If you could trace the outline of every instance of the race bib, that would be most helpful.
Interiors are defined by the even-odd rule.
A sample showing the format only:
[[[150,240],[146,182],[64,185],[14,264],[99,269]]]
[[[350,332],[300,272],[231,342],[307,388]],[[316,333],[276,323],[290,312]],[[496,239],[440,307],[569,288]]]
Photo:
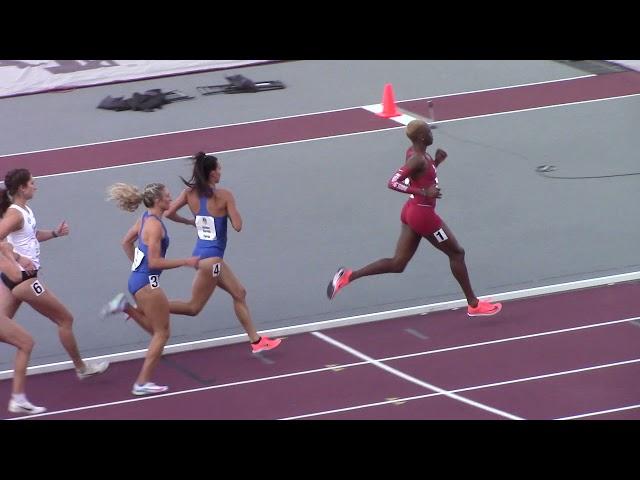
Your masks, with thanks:
[[[434,235],[438,242],[438,243],[442,243],[444,241],[448,240],[448,237],[442,228],[438,230],[432,235]]]
[[[134,271],[139,267],[144,258],[144,253],[137,247],[135,247],[134,254],[134,259],[132,265],[131,270]]]
[[[197,215],[195,222],[199,238],[203,240],[216,240],[216,234],[214,218],[210,216],[201,216]]]
[[[221,272],[222,265],[221,263],[217,263],[213,265],[212,272],[213,277],[217,277],[219,276]]]
[[[41,284],[38,280],[36,280],[31,284],[31,288],[37,296],[38,296],[42,295],[45,291],[44,287]]]
[[[152,289],[158,288],[159,286],[159,275],[149,275],[149,285],[150,285]]]

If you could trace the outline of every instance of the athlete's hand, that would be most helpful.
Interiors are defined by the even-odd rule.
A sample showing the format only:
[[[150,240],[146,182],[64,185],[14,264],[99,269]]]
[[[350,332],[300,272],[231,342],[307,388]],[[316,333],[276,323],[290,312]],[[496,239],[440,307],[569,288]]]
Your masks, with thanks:
[[[57,236],[64,236],[69,234],[69,227],[65,220],[63,220],[59,226],[54,230]]]
[[[197,269],[199,264],[200,258],[199,256],[194,256],[187,258],[185,262],[185,266],[193,267],[193,268]]]
[[[447,153],[443,150],[441,149],[437,149],[435,156],[435,162],[436,166],[437,166],[443,162],[447,157]]]
[[[0,250],[4,255],[8,257],[13,258],[15,257],[13,247],[9,242],[3,241],[4,242],[0,242]]]
[[[22,255],[18,259],[17,263],[26,271],[35,271],[36,267],[34,263],[28,258]]]
[[[427,197],[434,198],[441,198],[442,196],[440,189],[437,185],[433,185],[429,187],[425,189],[425,188],[422,189],[423,193],[422,194]]]

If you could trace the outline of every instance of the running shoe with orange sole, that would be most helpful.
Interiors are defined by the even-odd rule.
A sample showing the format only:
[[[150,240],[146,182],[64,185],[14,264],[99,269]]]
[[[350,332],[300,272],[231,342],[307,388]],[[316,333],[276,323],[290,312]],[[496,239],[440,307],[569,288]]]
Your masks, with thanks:
[[[258,353],[258,352],[271,350],[275,348],[280,345],[282,339],[272,339],[265,336],[262,336],[260,340],[257,344],[251,344],[252,353]]]
[[[352,273],[352,270],[341,267],[337,271],[332,280],[328,285],[327,290],[327,297],[331,300],[335,297],[338,292],[350,282],[350,278]]]
[[[479,300],[477,306],[475,307],[468,306],[467,314],[471,317],[476,316],[491,316],[496,314],[500,312],[502,308],[502,303],[492,303],[485,301]]]

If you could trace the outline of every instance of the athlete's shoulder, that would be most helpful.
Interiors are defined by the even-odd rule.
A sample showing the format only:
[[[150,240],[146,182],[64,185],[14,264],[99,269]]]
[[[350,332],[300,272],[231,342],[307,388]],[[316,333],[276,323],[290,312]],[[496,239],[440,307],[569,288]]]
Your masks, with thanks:
[[[23,215],[22,211],[17,208],[13,208],[13,203],[6,211],[2,217],[5,221],[14,224],[21,224],[23,220]]]
[[[195,187],[187,186],[182,190],[183,191],[179,194],[182,196],[188,196],[197,195],[198,193]]]
[[[222,198],[228,199],[233,197],[231,190],[224,188],[216,188],[215,193]]]
[[[425,159],[423,155],[412,150],[411,151],[410,155],[408,152],[406,160],[406,164],[411,167],[422,168],[425,162]]]
[[[153,228],[153,229],[157,228],[161,228],[162,222],[159,218],[154,215],[147,215],[144,223],[145,227]]]

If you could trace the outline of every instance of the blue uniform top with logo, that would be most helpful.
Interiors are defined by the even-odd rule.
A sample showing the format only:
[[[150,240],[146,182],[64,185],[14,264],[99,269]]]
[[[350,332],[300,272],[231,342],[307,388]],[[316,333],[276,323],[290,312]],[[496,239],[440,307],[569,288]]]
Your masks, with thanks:
[[[148,217],[153,217],[160,221],[164,231],[163,237],[161,241],[161,258],[165,257],[169,244],[169,238],[167,230],[161,219],[154,215],[145,212],[142,217],[141,225],[138,234],[138,245],[135,249],[134,254],[134,260],[131,268],[132,272],[129,278],[128,286],[129,292],[133,295],[144,286],[149,285],[153,288],[159,288],[159,277],[162,271],[161,269],[151,269],[148,264],[148,246],[143,242],[141,234],[145,222]]]
[[[195,219],[198,237],[192,255],[198,256],[202,259],[214,257],[223,257],[227,241],[227,215],[215,217],[210,214],[207,208],[207,197],[200,196],[200,207]]]

